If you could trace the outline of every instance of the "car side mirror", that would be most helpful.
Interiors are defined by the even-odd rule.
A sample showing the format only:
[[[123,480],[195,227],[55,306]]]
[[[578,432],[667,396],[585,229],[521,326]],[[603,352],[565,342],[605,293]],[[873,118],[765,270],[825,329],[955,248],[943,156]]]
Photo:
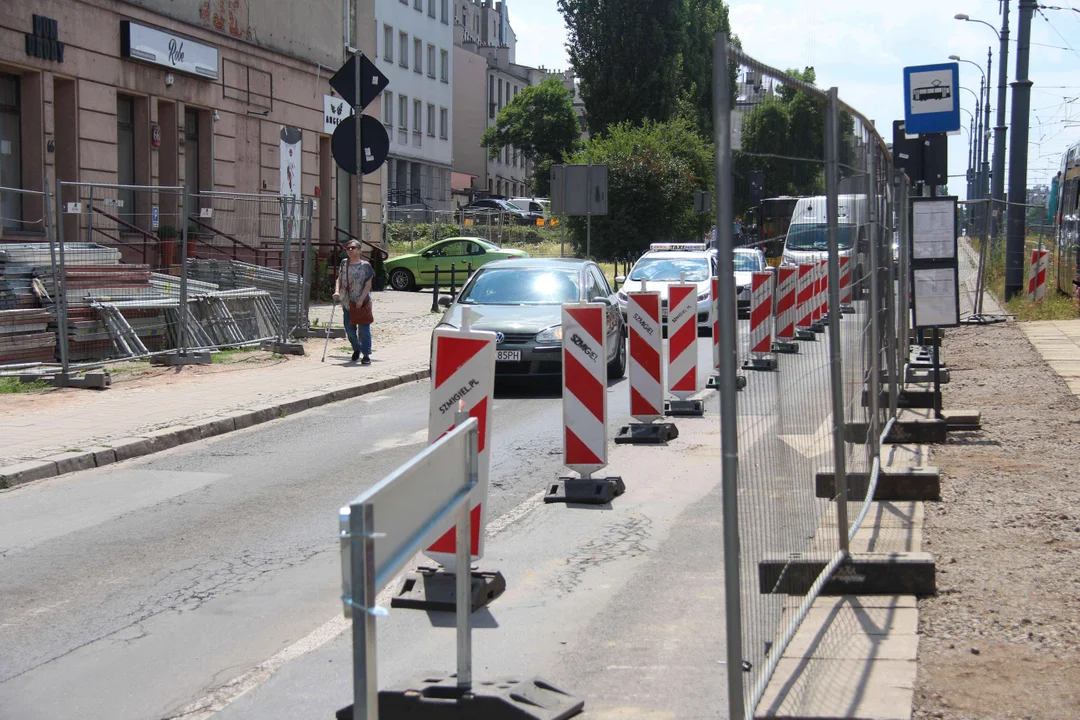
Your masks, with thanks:
[[[622,285],[626,283],[626,276],[622,275],[618,275],[620,276],[615,276],[615,282],[620,285]]]
[[[441,295],[438,299],[438,306],[445,308],[449,308],[453,301],[452,297],[448,295]]]

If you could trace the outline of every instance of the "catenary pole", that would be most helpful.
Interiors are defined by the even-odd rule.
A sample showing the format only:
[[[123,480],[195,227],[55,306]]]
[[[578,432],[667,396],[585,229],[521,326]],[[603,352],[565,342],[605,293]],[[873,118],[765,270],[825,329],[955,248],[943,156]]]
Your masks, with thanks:
[[[1005,172],[1006,135],[1005,112],[1007,85],[1007,74],[1009,43],[1009,0],[1002,0],[1002,24],[1000,34],[998,90],[996,121],[994,132],[994,147],[992,177],[993,221],[991,228],[991,238],[996,237],[1000,231],[1000,219],[1003,215],[1003,207]]]
[[[1015,80],[1012,84],[1013,90],[1011,117],[1007,219],[1006,260],[1004,298],[1006,302],[1023,290],[1023,262],[1025,236],[1026,196],[1030,100],[1032,82],[1028,76],[1031,21],[1037,0],[1020,0],[1020,5]]]

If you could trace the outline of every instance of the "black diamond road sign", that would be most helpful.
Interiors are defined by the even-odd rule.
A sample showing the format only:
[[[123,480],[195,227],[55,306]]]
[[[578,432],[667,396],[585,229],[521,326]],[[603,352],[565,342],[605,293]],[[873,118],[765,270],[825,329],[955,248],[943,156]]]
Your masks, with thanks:
[[[364,54],[358,54],[360,59],[361,87],[361,102],[358,108],[355,99],[355,85],[356,61],[357,55],[352,56],[334,75],[329,82],[332,88],[351,106],[361,110],[367,107],[389,84],[389,80]]]

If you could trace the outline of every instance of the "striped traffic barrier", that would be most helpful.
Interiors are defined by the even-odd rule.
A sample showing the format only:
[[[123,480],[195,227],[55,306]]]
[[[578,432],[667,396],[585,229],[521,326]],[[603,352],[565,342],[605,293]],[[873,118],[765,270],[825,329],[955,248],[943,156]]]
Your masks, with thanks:
[[[704,404],[702,400],[688,399],[698,391],[697,374],[697,305],[698,285],[690,283],[677,283],[669,286],[668,335],[669,341],[667,374],[670,394],[677,398],[666,403],[666,414],[673,416],[700,416],[704,414]]]
[[[799,348],[795,340],[797,282],[798,268],[790,266],[780,266],[775,269],[775,340],[772,345],[773,351],[783,353],[797,353]]]
[[[839,260],[840,280],[840,309],[841,313],[852,313],[854,310],[852,303],[853,298],[852,293],[852,281],[851,256],[840,256]]]
[[[743,364],[746,369],[769,371],[777,369],[776,357],[772,353],[773,273],[757,271],[751,274],[750,348],[750,358]]]
[[[492,415],[496,343],[496,333],[472,330],[473,312],[462,307],[461,328],[442,327],[433,330],[429,407],[428,444],[433,443],[455,427],[458,413],[477,419],[479,425],[477,486],[470,499],[470,547],[473,562],[480,560],[485,552],[485,530],[488,513],[487,495],[489,480]],[[400,590],[392,599],[391,606],[430,610],[444,610],[455,605],[456,531],[451,518],[444,523],[445,531],[423,553],[443,568],[422,567],[406,576]],[[505,580],[497,571],[472,571],[474,607],[478,601],[482,607],[505,591]]]
[[[827,272],[827,260],[823,258],[816,261],[814,273],[815,279],[815,288],[813,302],[813,319],[812,330],[817,333],[824,333],[827,305],[828,291],[827,284],[828,279]]]
[[[607,466],[607,314],[609,307],[599,303],[580,303],[562,305],[563,420],[564,464],[581,477],[562,477],[550,487],[544,498],[545,502],[574,502],[604,504],[625,490],[621,477],[593,478],[592,474]]]
[[[719,313],[719,301],[720,285],[718,276],[711,276],[711,300],[710,304],[712,319],[712,350],[713,372],[707,380],[706,388],[719,390],[720,348],[719,336],[720,332]],[[736,390],[743,390],[746,386],[746,375],[736,374]],[[735,296],[733,303],[735,314],[731,322],[738,329],[737,290],[733,285]]]
[[[660,292],[646,292],[643,279],[641,292],[627,292],[627,316],[629,351],[629,374],[630,414],[637,422],[622,427],[615,439],[616,443],[660,444],[678,436],[678,431],[673,423],[656,423],[664,414],[664,390],[662,368],[662,340],[661,303]]]
[[[812,331],[815,290],[815,277],[816,265],[811,263],[799,263],[798,267],[796,305],[796,338],[803,341],[816,341],[816,334]]]
[[[1046,295],[1046,283],[1049,259],[1049,250],[1039,250],[1037,249],[1032,251],[1031,259],[1030,274],[1027,294],[1029,299],[1035,301],[1040,301],[1045,299]]]

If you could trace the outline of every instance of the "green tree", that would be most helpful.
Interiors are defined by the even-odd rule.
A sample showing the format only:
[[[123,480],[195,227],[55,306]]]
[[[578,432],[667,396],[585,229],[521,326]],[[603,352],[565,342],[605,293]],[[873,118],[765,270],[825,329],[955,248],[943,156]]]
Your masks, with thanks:
[[[713,180],[713,146],[703,139],[688,119],[678,118],[664,123],[648,121],[639,126],[623,123],[610,126],[605,135],[592,137],[572,162],[608,164],[608,215],[593,217],[590,248],[593,257],[603,260],[633,258],[647,249],[650,243],[664,241],[699,241],[713,222],[711,216],[696,215],[693,211],[694,190],[711,190]],[[567,220],[571,240],[579,254],[585,254],[587,223],[586,217],[574,217]]]
[[[622,0],[616,3],[609,0],[557,0],[568,29],[568,48],[572,66],[579,80],[590,134],[603,134],[609,127],[622,122],[639,124],[647,120],[666,121],[673,117],[678,106],[683,40],[687,24],[687,0]]]
[[[528,87],[500,110],[495,124],[487,129],[482,136],[480,144],[487,149],[492,160],[497,158],[502,147],[511,146],[519,150],[534,168],[533,189],[538,195],[548,195],[550,182],[549,169],[551,164],[576,151],[579,142],[580,128],[572,103],[573,97],[557,78],[549,78],[536,86]]]
[[[712,66],[713,62],[714,36],[717,31],[731,32],[728,7],[720,0],[686,0],[687,6],[686,14],[687,22],[683,37],[680,73],[680,94],[687,104],[687,110],[691,113],[699,133],[708,138],[712,137],[713,119]],[[734,99],[738,66],[733,62],[729,68],[729,79]],[[736,47],[741,46],[736,36],[730,39]]]

